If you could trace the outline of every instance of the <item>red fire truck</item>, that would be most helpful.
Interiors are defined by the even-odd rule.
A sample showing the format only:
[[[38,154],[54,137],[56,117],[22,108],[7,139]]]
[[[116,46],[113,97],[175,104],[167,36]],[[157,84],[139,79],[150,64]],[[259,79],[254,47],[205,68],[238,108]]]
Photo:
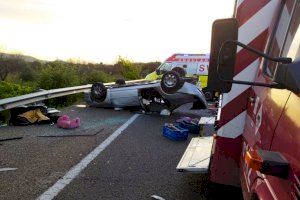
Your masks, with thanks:
[[[209,90],[220,93],[217,119],[215,123],[216,133],[213,138],[193,138],[177,167],[178,171],[185,171],[200,172],[209,171],[211,182],[242,187],[244,199],[300,199],[300,85],[300,4],[299,0],[237,0],[233,18],[218,20],[213,23],[208,83]]]

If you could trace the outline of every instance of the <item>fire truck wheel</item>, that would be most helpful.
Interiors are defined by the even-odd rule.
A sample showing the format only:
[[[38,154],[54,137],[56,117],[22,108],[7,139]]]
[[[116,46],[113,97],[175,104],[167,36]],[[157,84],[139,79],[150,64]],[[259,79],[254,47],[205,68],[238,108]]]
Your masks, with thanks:
[[[92,84],[91,93],[91,99],[94,101],[99,102],[103,102],[105,100],[107,93],[107,88],[102,84],[104,83],[99,82]]]
[[[168,94],[172,94],[176,92],[183,86],[184,82],[184,81],[176,71],[168,71],[170,72],[166,72],[162,77],[161,82],[161,87],[163,91],[164,92]]]

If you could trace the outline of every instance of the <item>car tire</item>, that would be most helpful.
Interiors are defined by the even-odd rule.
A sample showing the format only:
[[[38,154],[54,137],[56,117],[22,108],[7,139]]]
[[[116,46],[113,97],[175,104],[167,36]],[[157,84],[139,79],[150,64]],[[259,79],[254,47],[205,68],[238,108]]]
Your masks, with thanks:
[[[170,72],[166,72],[162,77],[161,82],[161,87],[162,91],[168,94],[172,94],[176,92],[183,86],[184,82],[184,81],[176,71],[168,71]]]
[[[91,99],[94,101],[98,102],[102,102],[106,99],[107,93],[107,89],[104,85],[103,83],[99,82],[92,84],[91,93]]]
[[[176,67],[171,70],[177,72],[180,76],[181,77],[185,77],[186,76],[186,72],[183,68],[177,67]]]

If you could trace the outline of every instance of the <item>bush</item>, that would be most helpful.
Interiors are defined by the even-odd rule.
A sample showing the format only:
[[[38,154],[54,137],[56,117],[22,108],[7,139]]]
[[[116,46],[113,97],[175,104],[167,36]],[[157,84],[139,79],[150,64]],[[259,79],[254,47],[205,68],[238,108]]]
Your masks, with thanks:
[[[77,72],[75,68],[67,66],[64,62],[57,61],[46,64],[44,67],[45,68],[41,70],[41,73],[39,77],[38,86],[39,88],[48,90],[49,89],[55,89],[80,85],[79,73]],[[70,105],[75,102],[80,98],[83,96],[79,94],[74,94],[76,95],[71,95],[63,97],[56,98],[54,99],[50,99],[44,102],[49,106],[56,106],[54,107],[66,106]]]
[[[34,90],[39,88],[48,90],[49,89],[54,89],[74,86],[86,84],[91,84],[97,82],[113,82],[117,79],[123,78],[121,79],[130,80],[139,79],[152,72],[160,64],[159,62],[141,63],[135,63],[125,58],[119,57],[118,61],[114,64],[92,63],[55,61],[47,62],[33,61],[35,62],[29,62],[25,60],[20,56],[9,57],[4,57],[0,55],[0,79],[6,80],[4,81],[0,82],[0,98],[4,98],[16,96],[33,92]],[[46,104],[54,106],[66,106],[78,100],[81,95],[69,95],[69,96],[48,100]]]
[[[141,65],[141,69],[140,76],[143,77],[144,77],[150,73],[152,73],[156,69],[162,64],[159,62],[150,62],[148,63],[139,63],[140,67]]]
[[[109,82],[113,82],[117,79],[115,77],[111,75],[101,71],[94,71],[96,70],[92,71],[86,74],[85,75],[82,81],[82,84],[92,84],[96,82],[101,82],[105,83]]]
[[[20,77],[21,81],[30,82],[30,81],[32,82],[37,80],[38,76],[37,72],[33,69],[34,68],[28,65],[25,65],[20,71],[19,79]]]
[[[38,86],[43,89],[53,89],[67,87],[80,85],[79,73],[72,67],[69,67],[62,62],[61,62],[55,61],[57,62],[48,63],[41,71],[38,83]]]
[[[10,115],[10,111],[9,110],[5,110],[1,112],[0,113],[0,125],[7,124],[9,123]]]
[[[134,65],[130,60],[120,57],[119,56],[118,62],[116,64],[117,66],[121,66],[122,70],[121,73],[124,79],[127,80],[132,80],[139,79],[140,77],[140,67]]]
[[[17,84],[7,82],[3,81],[0,81],[0,99],[2,99],[12,97],[18,96],[26,94],[33,92],[34,89],[33,88],[28,86],[24,86]]]

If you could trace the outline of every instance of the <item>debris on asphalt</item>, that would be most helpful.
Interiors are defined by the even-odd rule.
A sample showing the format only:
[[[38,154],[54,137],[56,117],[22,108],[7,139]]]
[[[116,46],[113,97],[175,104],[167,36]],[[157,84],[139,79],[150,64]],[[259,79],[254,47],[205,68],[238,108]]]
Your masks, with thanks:
[[[187,139],[188,138],[188,134],[189,130],[181,127],[179,125],[175,125],[170,123],[166,123],[163,128],[163,136],[167,137],[169,139],[177,141],[182,141]]]
[[[22,137],[12,137],[8,138],[0,138],[0,142],[9,141],[14,140],[18,140],[24,138]]]
[[[61,111],[58,110],[54,108],[48,108],[47,111],[47,113],[51,115],[60,113]]]
[[[0,172],[11,171],[17,170],[17,168],[0,168]]]
[[[51,119],[49,118],[42,113],[40,109],[34,109],[36,110],[31,110],[24,113],[17,115],[20,117],[22,117],[26,119],[31,123],[33,123],[43,121],[47,121]]]
[[[137,110],[139,111],[132,111],[135,113],[139,114],[150,115],[156,112],[142,110]]]
[[[65,115],[62,115],[64,116],[59,117],[57,121],[57,126],[60,128],[67,129],[71,129],[78,128],[80,125],[80,118],[78,117],[74,119],[70,119],[69,116]]]
[[[183,121],[179,123],[179,127],[186,129],[188,129],[189,133],[198,134],[200,133],[200,127],[199,125],[192,122]]]
[[[176,122],[179,123],[179,127],[183,128],[188,129],[190,133],[197,134],[199,134],[200,130],[200,128],[199,123],[198,125],[200,119],[198,118],[182,117],[178,119],[177,118]]]
[[[0,124],[0,127],[4,127],[8,126],[8,124]]]
[[[157,195],[152,195],[151,198],[159,200],[165,200],[165,199]]]
[[[10,109],[10,117],[11,115],[9,122],[11,125],[20,126],[24,126],[34,124],[47,124],[56,123],[57,120],[59,116],[56,115],[60,112],[60,111],[54,108],[47,108],[46,106],[42,105],[32,105],[30,106],[21,106]]]
[[[162,111],[161,109],[160,115],[165,116],[170,116],[171,114],[171,112],[167,109],[163,109]]]

